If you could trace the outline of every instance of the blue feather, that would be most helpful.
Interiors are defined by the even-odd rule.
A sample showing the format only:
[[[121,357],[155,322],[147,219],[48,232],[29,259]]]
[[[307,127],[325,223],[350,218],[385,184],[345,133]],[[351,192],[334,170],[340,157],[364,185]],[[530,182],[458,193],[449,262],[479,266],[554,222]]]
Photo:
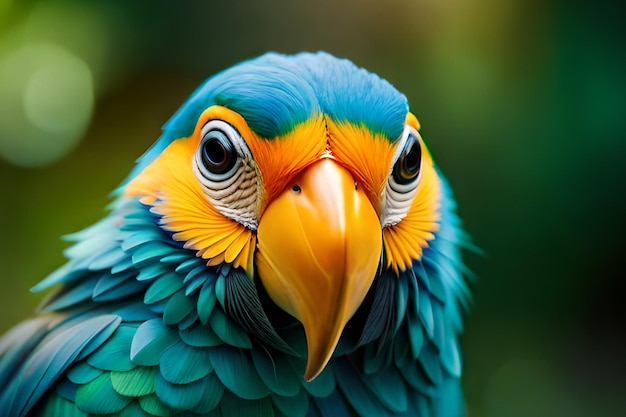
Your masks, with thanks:
[[[189,136],[193,131],[197,119],[204,110],[212,105],[222,105],[241,114],[253,131],[263,138],[271,139],[288,133],[296,126],[316,114],[324,114],[339,122],[349,122],[356,125],[362,125],[375,133],[379,133],[391,141],[397,140],[402,132],[408,107],[407,99],[390,84],[376,75],[357,67],[348,60],[336,58],[323,52],[313,54],[307,53],[289,56],[272,53],[241,63],[210,78],[193,93],[187,101],[164,126],[162,136],[139,160],[127,180],[138,174],[158,156],[176,139]]]
[[[75,359],[89,346],[91,352],[108,339],[115,330],[121,321],[120,317],[112,315],[104,315],[92,318],[59,331],[52,331],[39,345],[34,352],[22,366],[16,378],[8,389],[14,395],[3,394],[0,403],[0,409],[4,410],[9,415],[19,417],[25,416],[28,412]],[[28,391],[20,387],[29,387]]]

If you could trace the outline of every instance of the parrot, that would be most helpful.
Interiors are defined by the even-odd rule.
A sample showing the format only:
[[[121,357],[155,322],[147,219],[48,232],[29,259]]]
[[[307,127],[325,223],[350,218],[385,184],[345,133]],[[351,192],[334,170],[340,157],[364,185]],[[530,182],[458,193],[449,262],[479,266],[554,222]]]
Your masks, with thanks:
[[[33,287],[34,293],[51,288],[35,316],[11,328],[0,340],[0,411],[9,417],[55,417],[278,416],[290,417],[395,416],[454,417],[466,415],[459,341],[467,311],[471,306],[470,276],[462,256],[470,241],[458,215],[451,189],[420,134],[420,122],[409,109],[408,99],[387,81],[347,60],[322,51],[287,55],[270,52],[227,68],[205,80],[166,122],[158,139],[136,162],[126,179],[112,192],[104,219],[68,237],[67,262]]]

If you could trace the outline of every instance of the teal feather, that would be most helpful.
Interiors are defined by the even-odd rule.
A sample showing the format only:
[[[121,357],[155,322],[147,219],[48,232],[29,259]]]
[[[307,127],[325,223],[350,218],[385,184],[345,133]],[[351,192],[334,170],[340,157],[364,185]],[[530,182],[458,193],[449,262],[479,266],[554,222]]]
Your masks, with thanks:
[[[234,395],[228,391],[225,390],[220,407],[222,415],[232,417],[247,417],[251,416],[266,417],[274,417],[274,413],[270,397],[266,397],[254,400],[241,399]]]
[[[264,310],[255,287],[252,282],[242,269],[233,269],[226,279],[218,279],[216,285],[216,289],[224,287],[224,299],[229,300],[222,305],[227,312],[234,320],[238,324],[251,335],[262,341],[267,346],[292,355],[295,354],[294,350],[279,336],[269,320]]]
[[[252,345],[251,339],[247,333],[231,319],[226,316],[222,311],[221,308],[215,308],[213,311],[209,320],[209,324],[217,336],[226,344],[242,348],[250,349]]]
[[[77,390],[78,390],[78,386],[70,381],[70,380],[62,377],[62,378],[58,380],[56,384],[53,386],[52,391],[56,394],[69,401],[75,401]]]
[[[160,401],[173,409],[180,410],[189,410],[194,408],[200,403],[202,396],[206,395],[208,382],[206,376],[197,380],[180,383],[173,383],[165,379],[161,372],[156,379],[156,394]]]
[[[149,288],[145,291],[144,300],[145,304],[151,304],[162,300],[172,296],[174,294],[183,288],[183,283],[181,277],[175,273],[170,273],[161,276],[151,284]]]
[[[380,416],[389,415],[390,411],[386,409],[383,404],[366,385],[361,377],[361,373],[356,370],[351,363],[346,360],[337,360],[335,364],[337,383],[348,402],[356,411],[360,416]]]
[[[291,396],[285,397],[275,392],[271,394],[272,403],[274,404],[274,408],[284,415],[291,417],[302,417],[306,416],[309,409],[309,398],[305,390],[299,390],[295,396]]]
[[[433,385],[437,385],[440,384],[443,378],[443,372],[439,361],[437,349],[431,341],[424,343],[418,359],[418,362]]]
[[[316,407],[309,410],[308,416],[312,415],[316,416],[351,417],[357,416],[355,410],[348,404],[346,400],[339,391],[334,391],[327,396],[321,398],[313,397],[313,400]]]
[[[197,309],[198,313],[200,319],[203,324],[207,324],[212,313],[216,302],[216,298],[214,286],[214,282],[211,280],[207,280],[203,285],[198,297],[197,305]]]
[[[226,388],[239,397],[243,399],[252,400],[263,398],[269,395],[270,391],[258,374],[247,351],[229,346],[220,346],[209,349],[211,362],[217,375]]]
[[[46,331],[57,319],[49,316],[42,316],[24,322],[18,325],[6,333],[0,341],[0,387],[5,386],[14,373],[46,335]]]
[[[164,325],[160,319],[154,319],[145,322],[138,328],[132,340],[130,352],[130,357],[131,361],[139,365],[148,366],[155,366],[159,364],[161,355],[171,346],[178,342],[179,337],[174,330]]]
[[[287,397],[292,397],[298,394],[301,390],[300,380],[301,376],[295,373],[285,356],[281,354],[277,354],[273,356],[268,351],[256,349],[252,351],[252,358],[258,374],[270,391],[280,396]]]
[[[103,370],[92,366],[86,361],[81,361],[83,362],[78,362],[68,369],[66,376],[73,383],[78,385],[82,385],[88,383],[92,381],[96,378],[103,374]]]
[[[114,334],[95,352],[87,358],[87,363],[93,367],[98,369],[110,371],[126,371],[132,369],[136,366],[130,359],[130,349],[133,338],[137,330],[138,325],[124,324],[117,328]]]
[[[166,351],[162,355],[160,363],[160,373],[166,381],[175,384],[187,384],[203,378],[213,370],[210,359],[209,349],[190,346],[181,341],[172,346]]]
[[[388,367],[384,370],[377,374],[375,378],[361,378],[364,383],[368,386],[373,393],[387,409],[395,413],[401,413],[407,411],[407,402],[408,394],[407,389],[398,370],[392,367]]]
[[[210,327],[201,325],[196,324],[187,328],[180,330],[179,334],[181,338],[187,345],[195,347],[202,347],[219,346],[224,342],[216,335]]]
[[[215,373],[211,373],[204,378],[205,391],[198,404],[191,409],[192,412],[202,415],[208,414],[216,409],[220,403],[225,390],[224,386]]]
[[[170,297],[163,313],[163,320],[166,325],[174,325],[179,323],[195,310],[196,306],[191,299],[186,296],[184,290],[180,290]]]
[[[335,390],[336,387],[335,382],[334,366],[326,367],[313,381],[306,381],[304,378],[300,377],[300,381],[303,386],[310,395],[316,397],[325,397]],[[296,359],[290,356],[288,359],[292,367],[297,373],[299,375],[304,375],[305,363],[302,359]]]
[[[136,277],[136,281],[152,281],[156,278],[160,277],[169,273],[172,267],[159,263],[155,263],[146,266],[140,270]],[[171,274],[175,276],[177,274]]]

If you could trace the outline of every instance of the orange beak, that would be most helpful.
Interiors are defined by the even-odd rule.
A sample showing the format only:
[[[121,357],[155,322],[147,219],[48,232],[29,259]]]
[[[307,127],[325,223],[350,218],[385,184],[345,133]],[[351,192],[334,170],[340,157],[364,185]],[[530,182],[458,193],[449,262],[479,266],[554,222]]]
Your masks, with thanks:
[[[301,322],[307,338],[308,358],[304,377],[308,380],[314,379],[324,368],[331,358],[345,325],[361,304],[375,277],[382,251],[382,235],[380,222],[377,214],[367,197],[357,185],[350,172],[330,158],[325,158],[308,167],[294,179],[292,188],[287,189],[268,205],[259,223],[256,262],[260,278],[269,295],[276,304]]]

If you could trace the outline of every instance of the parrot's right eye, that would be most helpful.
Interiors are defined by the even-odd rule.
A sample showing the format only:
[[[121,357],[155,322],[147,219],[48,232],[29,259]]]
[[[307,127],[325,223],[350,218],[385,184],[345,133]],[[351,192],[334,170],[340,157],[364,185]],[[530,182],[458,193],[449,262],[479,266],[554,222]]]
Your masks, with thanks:
[[[196,154],[195,163],[201,175],[207,180],[211,182],[222,182],[232,177],[242,165],[242,161],[244,150],[236,147],[242,148],[244,146],[243,141],[238,132],[232,125],[220,120],[211,120],[201,130],[202,138]]]
[[[219,130],[212,130],[207,133],[203,139],[201,147],[201,155],[202,163],[207,170],[214,174],[220,175],[226,173],[234,167],[237,161],[237,154],[233,145],[223,132]]]
[[[201,139],[193,159],[193,171],[209,201],[225,216],[237,221],[254,231],[257,227],[256,208],[258,189],[257,175],[251,153],[243,138],[234,126],[222,120],[212,119],[203,126],[200,133]]]

